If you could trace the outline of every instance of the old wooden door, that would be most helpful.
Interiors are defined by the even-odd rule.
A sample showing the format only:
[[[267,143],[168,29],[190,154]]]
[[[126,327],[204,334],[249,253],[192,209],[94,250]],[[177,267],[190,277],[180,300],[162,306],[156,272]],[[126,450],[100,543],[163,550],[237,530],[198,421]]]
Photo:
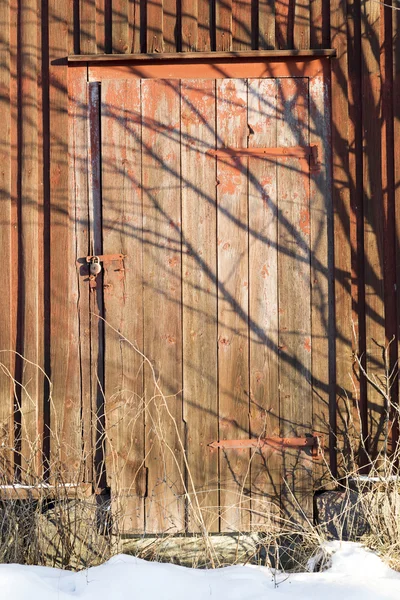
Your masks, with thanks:
[[[129,532],[196,531],[205,526],[211,531],[247,530],[265,527],[271,517],[300,518],[311,516],[313,488],[321,473],[308,448],[257,446],[264,437],[303,437],[327,431],[329,398],[330,268],[328,247],[331,206],[330,193],[328,83],[324,59],[270,60],[251,60],[204,63],[155,62],[76,65],[70,68],[71,123],[71,196],[77,222],[77,259],[80,263],[80,313],[90,335],[82,335],[83,413],[87,413],[86,441],[96,447],[98,488],[110,486],[116,514],[122,516],[122,527]],[[85,256],[100,255],[102,273],[89,282]],[[236,447],[222,442],[233,440],[253,440],[253,446]]]

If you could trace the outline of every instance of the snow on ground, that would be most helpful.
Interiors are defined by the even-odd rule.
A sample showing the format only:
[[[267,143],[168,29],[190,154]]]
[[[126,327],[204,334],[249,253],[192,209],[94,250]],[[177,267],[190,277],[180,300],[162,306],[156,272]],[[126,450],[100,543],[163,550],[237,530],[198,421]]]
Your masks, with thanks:
[[[274,575],[268,568],[252,566],[234,566],[216,570],[195,570],[168,564],[153,563],[125,555],[117,556],[101,566],[74,573],[49,568],[14,565],[0,565],[0,600],[69,600],[73,599],[94,600],[203,600],[211,598],[218,600],[308,600],[312,599],[333,600],[355,600],[400,599],[400,575],[389,568],[374,554],[357,544],[333,542],[327,546],[333,551],[332,566],[323,573],[279,574]]]

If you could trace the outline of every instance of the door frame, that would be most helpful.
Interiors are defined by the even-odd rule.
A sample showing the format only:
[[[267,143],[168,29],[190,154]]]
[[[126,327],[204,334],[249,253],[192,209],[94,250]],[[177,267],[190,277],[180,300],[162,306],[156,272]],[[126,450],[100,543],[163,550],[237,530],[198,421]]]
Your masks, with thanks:
[[[312,379],[328,382],[325,387],[313,393],[316,409],[329,425],[325,430],[316,432],[325,435],[325,448],[329,455],[331,468],[335,469],[336,398],[334,376],[335,352],[334,329],[334,290],[332,172],[330,88],[330,59],[336,55],[332,50],[310,51],[269,51],[234,53],[191,53],[185,54],[72,56],[68,58],[68,80],[70,127],[69,177],[69,212],[74,223],[72,244],[76,251],[76,258],[79,269],[78,274],[71,268],[69,275],[76,291],[78,316],[80,328],[79,341],[82,379],[81,384],[81,399],[85,455],[93,458],[86,463],[86,480],[94,482],[98,492],[104,491],[107,485],[103,467],[104,459],[99,441],[93,433],[93,414],[100,423],[105,419],[102,404],[102,392],[104,381],[104,371],[101,364],[102,344],[104,324],[101,319],[103,309],[101,294],[93,290],[89,293],[84,258],[92,253],[101,255],[101,172],[99,128],[101,81],[113,79],[182,79],[269,78],[300,77],[309,79],[309,108],[310,122],[314,123],[317,134],[310,127],[310,145],[318,144],[319,161],[325,166],[322,173],[309,174],[316,182],[312,199],[317,212],[319,206],[325,216],[326,240],[311,257],[312,297],[326,296],[329,337],[320,333],[327,330],[325,324],[312,320],[312,341],[313,355],[329,356],[329,374],[327,379],[322,361],[312,360]],[[318,274],[323,266],[328,276],[321,282]],[[313,261],[318,262],[318,268],[313,269]],[[311,218],[311,237],[313,229],[313,219]],[[77,164],[84,165],[81,169],[76,169]]]

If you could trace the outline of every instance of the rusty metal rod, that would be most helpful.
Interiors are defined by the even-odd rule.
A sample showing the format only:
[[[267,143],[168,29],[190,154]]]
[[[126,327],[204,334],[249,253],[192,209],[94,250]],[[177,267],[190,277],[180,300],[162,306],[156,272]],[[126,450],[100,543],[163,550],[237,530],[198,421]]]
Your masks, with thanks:
[[[260,439],[256,438],[252,439],[224,440],[216,441],[210,444],[210,447],[217,448],[245,448],[271,446],[287,447],[289,448],[314,447],[318,446],[318,440],[317,436],[311,436],[309,437],[294,437],[290,438],[274,437],[264,438]]]

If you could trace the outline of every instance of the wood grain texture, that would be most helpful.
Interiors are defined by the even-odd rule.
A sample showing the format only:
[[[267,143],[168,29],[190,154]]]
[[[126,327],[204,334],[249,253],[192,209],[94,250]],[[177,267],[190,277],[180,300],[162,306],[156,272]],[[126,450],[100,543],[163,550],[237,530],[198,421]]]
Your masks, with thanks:
[[[335,428],[337,437],[336,445],[342,446],[345,440],[348,416],[347,397],[352,404],[354,399],[349,373],[349,365],[352,361],[353,342],[352,321],[352,252],[356,253],[356,246],[352,247],[352,240],[356,240],[356,225],[351,204],[351,192],[354,196],[356,175],[354,151],[349,156],[349,140],[354,145],[354,123],[349,118],[348,94],[351,98],[352,89],[356,84],[347,85],[346,76],[350,59],[347,41],[347,33],[345,24],[346,4],[345,0],[338,0],[331,8],[331,45],[337,50],[338,58],[332,65],[332,87],[336,91],[331,96],[332,123],[333,211],[334,216],[335,314],[335,322],[336,334],[335,338],[336,398],[335,402],[337,409]]]
[[[295,49],[310,48],[310,0],[296,0],[295,5],[294,26],[293,39]]]
[[[363,174],[364,152],[363,123],[360,117],[360,109],[363,97],[362,82],[361,9],[358,3],[353,0],[348,9],[354,17],[348,19],[349,33],[347,40],[349,56],[348,64],[349,126],[348,132],[349,148],[349,171],[352,185],[350,197],[351,205],[350,236],[350,243],[352,250],[352,317],[354,324],[355,333],[352,333],[354,351],[359,354],[364,370],[366,366],[366,320],[364,246],[364,206]],[[367,386],[365,377],[360,377],[358,367],[352,382],[357,413],[356,423],[366,441],[368,437],[368,412],[366,388]],[[365,465],[368,461],[367,453],[361,448],[360,465]]]
[[[116,53],[127,53],[131,51],[129,14],[130,2],[129,0],[112,0],[112,51]]]
[[[51,448],[54,458],[59,457],[63,475],[66,481],[74,481],[82,476],[80,469],[82,459],[80,366],[79,351],[79,325],[77,308],[78,298],[78,288],[75,263],[76,258],[75,241],[75,209],[74,200],[68,196],[68,116],[67,67],[58,63],[58,59],[65,57],[68,52],[69,41],[68,36],[68,5],[61,1],[54,1],[49,7],[49,38],[58,42],[50,45],[49,64],[49,97],[50,137],[52,141],[49,151],[50,168],[49,179],[49,189],[51,202],[49,219],[50,235],[50,331],[51,339],[50,360],[53,397],[50,410]],[[59,267],[68,264],[67,271]]]
[[[326,48],[331,47],[331,32],[335,38],[339,32],[338,29],[345,33],[346,17],[346,12],[343,12],[343,7],[346,11],[346,8],[340,0],[332,0],[328,3],[321,0],[310,0],[309,4],[310,18],[310,48]]]
[[[249,438],[249,376],[248,353],[248,233],[247,160],[234,158],[217,160],[217,195],[218,209],[217,224],[218,264],[218,345],[219,389],[219,436],[221,440]],[[248,498],[250,485],[249,470],[249,450],[223,450],[220,454],[220,485],[221,531],[245,530],[249,527]],[[247,145],[247,83],[245,79],[217,80],[217,147],[243,147]]]
[[[142,9],[143,9],[141,0],[134,0],[129,2],[129,26],[130,44],[130,48],[129,52],[138,53],[142,52],[142,41],[144,37],[141,25],[142,13]]]
[[[110,36],[110,29],[109,24],[106,28],[106,19],[110,19],[110,0],[94,0],[96,9],[95,16],[95,39],[98,53],[110,52],[112,43]]]
[[[215,9],[216,13],[215,20],[215,29],[216,51],[228,51],[232,50],[232,14],[233,0],[215,0]]]
[[[278,339],[278,269],[277,235],[278,229],[277,208],[277,167],[275,158],[264,159],[249,159],[249,328],[250,392],[250,427],[251,437],[279,436]],[[271,513],[279,512],[282,461],[279,453],[266,450],[256,450],[251,462],[251,485],[252,527],[267,523]],[[277,147],[277,85],[274,79],[249,79],[248,106],[248,147]]]
[[[98,12],[102,11],[104,16],[104,0],[97,11],[97,4],[96,0],[79,0],[79,28],[78,32],[80,53],[96,53],[97,49],[97,36]]]
[[[213,4],[207,0],[197,0],[198,7],[197,16],[197,51],[202,52],[209,52],[212,48],[212,40],[214,40],[214,23]]]
[[[249,50],[254,47],[253,41],[254,37],[252,29],[253,29],[252,0],[232,0],[232,48],[234,51]]]
[[[198,0],[182,0],[181,9],[181,24],[182,52],[195,51],[198,49],[199,7],[200,8]]]
[[[43,203],[39,193],[39,145],[39,124],[37,79],[38,73],[38,45],[31,41],[36,38],[38,25],[36,13],[37,9],[36,0],[24,2],[21,7],[19,41],[20,58],[19,67],[19,118],[24,124],[19,136],[20,162],[20,179],[19,202],[20,219],[19,240],[21,252],[20,259],[20,280],[21,302],[19,316],[21,354],[33,364],[23,361],[22,365],[21,412],[21,469],[24,480],[28,482],[30,478],[42,473],[41,454],[43,439],[43,378],[37,366],[43,366],[43,267],[41,263],[42,225],[42,217]]]
[[[282,437],[309,435],[312,426],[311,355],[310,239],[309,175],[307,162],[290,158],[278,162],[278,202],[279,207],[278,230],[278,260],[279,344],[280,427]],[[307,143],[309,138],[308,123],[308,90],[307,79],[279,79],[277,95],[277,144],[282,147]],[[282,487],[282,506],[285,517],[300,522],[305,516],[312,519],[312,464],[309,458],[299,451],[286,449],[283,455],[283,477],[285,482]],[[292,290],[296,290],[295,298]]]
[[[382,41],[380,53],[380,64],[382,91],[382,120],[381,137],[382,159],[382,183],[384,256],[383,257],[384,289],[385,321],[385,344],[391,343],[388,353],[388,360],[391,370],[398,365],[398,352],[396,347],[398,339],[397,320],[396,275],[396,261],[395,256],[397,243],[395,221],[395,184],[394,180],[395,166],[395,150],[393,100],[394,91],[393,86],[394,75],[393,70],[393,51],[391,38],[393,27],[393,11],[388,7],[384,7],[381,13],[380,24],[380,37]],[[389,434],[392,449],[394,449],[398,435],[398,421],[396,410],[390,409],[388,417],[389,423],[388,427],[390,431],[392,419],[394,422],[394,428]],[[391,392],[391,399],[396,404],[398,397],[398,382],[396,377]]]
[[[10,480],[13,474],[14,460],[12,449],[14,445],[14,398],[11,378],[8,374],[13,375],[15,359],[11,351],[14,349],[13,330],[12,291],[13,266],[12,237],[12,192],[11,169],[11,95],[11,75],[10,4],[6,2],[1,2],[3,47],[2,60],[0,64],[0,111],[2,115],[2,126],[0,130],[0,224],[1,228],[0,245],[0,254],[3,258],[2,273],[2,292],[0,298],[0,312],[2,316],[2,326],[0,330],[0,362],[2,366],[0,374],[0,467],[4,480]]]
[[[163,0],[163,52],[173,52],[179,49],[181,37],[181,31],[178,31],[179,27],[178,14],[176,9],[177,5],[176,0]]]
[[[330,96],[327,76],[323,73],[309,80],[310,132],[310,144],[318,147],[319,170],[313,170],[310,174],[310,225],[311,279],[311,338],[312,360],[311,370],[312,376],[312,431],[324,437],[324,452],[329,456],[330,443],[337,443],[334,437],[336,428],[335,417],[336,400],[333,385],[334,372],[332,370],[335,358],[335,334],[333,313],[334,305],[333,252],[334,254],[333,231],[331,152],[331,139],[329,102]],[[314,463],[314,486],[318,489],[329,483],[330,475],[325,464]]]
[[[258,5],[258,49],[275,49],[275,8],[276,0],[259,0]]]
[[[151,52],[160,53],[164,51],[163,40],[163,0],[154,0],[146,4],[147,10],[147,33],[146,37],[147,41],[147,52]]]
[[[144,465],[144,413],[142,357],[126,342],[121,341],[119,333],[141,350],[143,346],[142,257],[141,137],[140,92],[140,80],[128,82],[106,82],[102,88],[102,164],[103,250],[105,254],[120,253],[127,257],[122,261],[104,263],[104,300],[105,318],[112,328],[105,327],[105,386],[107,453],[106,457],[108,482],[116,499],[114,506],[116,513],[123,515],[120,525],[122,531],[139,532],[144,530],[144,499],[146,488]]]
[[[143,195],[144,235],[143,282],[144,328],[145,332],[144,353],[154,365],[156,376],[165,397],[157,393],[150,369],[145,370],[145,397],[148,408],[146,412],[146,463],[148,467],[148,495],[146,499],[146,530],[150,532],[183,530],[185,515],[185,503],[183,495],[185,476],[183,468],[184,432],[182,416],[182,331],[181,298],[181,217],[180,146],[180,101],[179,82],[175,80],[142,80]]]
[[[363,161],[364,255],[366,312],[366,366],[370,375],[383,372],[382,352],[378,345],[385,343],[383,271],[384,250],[383,229],[382,167],[381,136],[381,117],[382,119],[380,56],[379,57],[381,7],[372,1],[367,0],[362,9],[362,22],[361,26],[362,42],[362,103],[364,148]],[[368,429],[370,436],[370,450],[375,451],[380,448],[383,440],[386,417],[381,396],[369,385],[367,392],[368,404]]]
[[[200,53],[192,52],[154,53],[149,53],[132,56],[132,55],[99,54],[95,55],[68,55],[68,63],[81,62],[91,63],[89,67],[94,66],[94,63],[102,63],[103,68],[106,63],[125,63],[140,64],[149,62],[154,63],[166,64],[173,61],[178,65],[191,62],[205,66],[209,66],[212,58],[216,62],[237,60],[233,64],[237,65],[240,60],[246,61],[250,68],[264,59],[270,59],[272,63],[281,59],[296,59],[296,63],[292,60],[286,62],[287,68],[292,70],[291,76],[307,76],[311,75],[309,68],[313,72],[312,65],[303,60],[307,58],[326,57],[335,58],[336,50],[326,49],[297,50],[289,49],[282,50],[251,50],[238,52],[234,51],[214,52],[204,52]],[[275,65],[271,64],[268,76],[287,76],[283,73],[274,74],[273,68]],[[302,72],[298,71],[301,64]],[[117,73],[121,76],[121,72]]]
[[[201,508],[201,517],[209,531],[218,531],[218,451],[207,446],[218,438],[217,314],[216,221],[215,158],[206,154],[207,150],[215,148],[215,80],[183,80],[181,92],[182,186],[182,228],[183,232],[182,265],[183,349],[183,375],[184,417],[186,425],[187,455],[190,474],[189,483],[190,493],[192,480]],[[193,497],[193,505],[189,506],[188,525],[190,531],[198,531],[201,527],[198,507]]]
[[[88,85],[86,79],[86,70],[83,66],[68,69],[69,112],[69,192],[71,212],[74,216],[75,228],[75,261],[78,261],[76,274],[77,300],[77,313],[79,332],[79,367],[81,375],[81,380],[82,438],[82,442],[84,465],[84,479],[92,482],[93,472],[93,454],[92,431],[93,425],[91,400],[90,347],[90,318],[88,268],[83,259],[89,253],[89,208],[88,191],[89,187],[88,174],[89,115],[88,108]]]
[[[393,137],[395,141],[399,139],[400,133],[400,11],[395,11],[393,18],[393,72],[394,76],[393,83],[393,106],[394,126]],[[398,209],[400,198],[400,150],[397,144],[394,142],[394,176],[395,202],[396,211],[395,215],[396,235],[396,288],[400,290],[400,246],[399,242],[400,236],[400,212]],[[399,328],[400,310],[400,295],[397,293],[397,328]],[[394,435],[395,439],[399,439],[399,422],[394,428]],[[400,337],[398,333],[397,338],[397,354],[399,355]],[[395,401],[399,406],[399,398],[397,397]]]
[[[276,39],[276,47],[280,49],[287,49],[294,48],[294,24],[295,4],[295,0],[281,0],[275,4]]]

